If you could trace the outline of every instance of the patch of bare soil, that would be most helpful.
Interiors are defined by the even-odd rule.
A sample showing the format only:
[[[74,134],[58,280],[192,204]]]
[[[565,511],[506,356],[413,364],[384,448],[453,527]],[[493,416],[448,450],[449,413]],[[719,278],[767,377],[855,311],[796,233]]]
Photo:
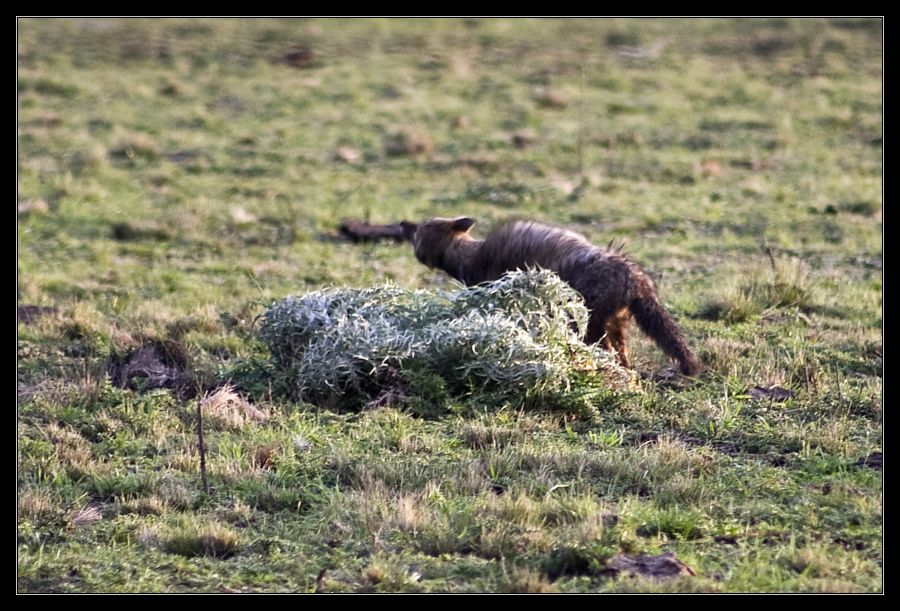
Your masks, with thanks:
[[[883,457],[881,452],[873,452],[867,456],[859,458],[854,464],[857,466],[867,467],[876,470],[882,470],[883,464]]]
[[[339,233],[354,243],[379,241],[386,240],[392,240],[401,243],[404,239],[402,226],[398,223],[394,224],[376,225],[370,224],[362,221],[350,219],[345,221],[340,224],[339,229]]]
[[[177,342],[169,340],[151,340],[121,355],[114,355],[110,358],[107,368],[111,380],[117,387],[143,391],[161,388],[168,388],[187,396],[191,395],[195,390],[193,386],[195,380],[189,357],[183,346]]]
[[[41,317],[58,313],[58,308],[50,306],[22,305],[17,307],[17,316],[18,320],[25,324],[31,324]]]
[[[670,579],[685,575],[690,576],[697,575],[693,569],[682,562],[670,551],[657,556],[642,555],[634,556],[620,554],[611,559],[607,564],[608,568],[617,573],[625,573],[632,576],[640,576],[647,577],[657,580],[663,580]]]
[[[776,385],[767,387],[755,386],[749,389],[748,394],[752,399],[761,401],[766,400],[777,402],[784,401],[795,396],[795,392]]]

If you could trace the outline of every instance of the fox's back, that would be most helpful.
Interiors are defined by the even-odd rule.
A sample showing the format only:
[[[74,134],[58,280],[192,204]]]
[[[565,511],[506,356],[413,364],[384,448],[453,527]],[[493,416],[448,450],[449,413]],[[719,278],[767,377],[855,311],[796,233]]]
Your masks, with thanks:
[[[473,270],[485,276],[477,281],[497,279],[507,271],[529,267],[540,267],[555,271],[562,276],[572,269],[585,265],[588,261],[602,259],[607,255],[606,251],[591,244],[582,236],[565,228],[529,221],[516,221],[499,228],[485,239],[473,264]]]
[[[487,237],[482,244],[476,260],[472,262],[473,271],[485,276],[478,281],[496,279],[507,271],[529,267],[541,267],[559,272],[563,261],[579,251],[586,251],[594,249],[582,236],[562,228],[526,221],[519,221],[502,226]]]

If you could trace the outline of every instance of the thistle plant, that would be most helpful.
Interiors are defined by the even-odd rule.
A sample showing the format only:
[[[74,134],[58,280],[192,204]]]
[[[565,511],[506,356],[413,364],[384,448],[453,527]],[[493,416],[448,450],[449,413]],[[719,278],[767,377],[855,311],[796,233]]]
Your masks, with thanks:
[[[511,394],[564,393],[577,373],[592,368],[619,384],[628,375],[614,365],[611,355],[596,346],[586,346],[581,340],[589,317],[580,295],[553,273],[545,270],[513,271],[497,281],[451,292],[402,289],[391,284],[362,289],[332,288],[287,298],[272,305],[263,315],[259,333],[271,353],[276,368],[288,378],[295,398],[314,402],[336,398],[371,398],[404,380],[404,372],[413,371],[439,375],[456,392],[508,390]]]

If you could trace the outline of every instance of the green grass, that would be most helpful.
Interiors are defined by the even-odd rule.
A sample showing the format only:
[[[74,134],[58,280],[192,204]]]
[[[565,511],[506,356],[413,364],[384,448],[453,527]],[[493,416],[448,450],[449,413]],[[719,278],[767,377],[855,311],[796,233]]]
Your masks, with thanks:
[[[18,20],[18,304],[52,308],[17,328],[18,591],[23,592],[669,592],[876,592],[882,590],[882,195],[882,24],[881,20],[38,20]],[[569,395],[548,403],[501,392],[448,393],[440,377],[423,373],[406,405],[328,407],[283,399],[258,334],[257,318],[275,299],[330,287],[456,288],[451,280],[418,264],[407,245],[354,245],[338,239],[337,226],[346,217],[382,222],[454,215],[474,216],[478,236],[507,219],[528,217],[571,226],[598,244],[617,242],[649,269],[706,368],[693,384],[666,379],[664,356],[636,330],[631,357],[643,379],[638,390],[598,393],[596,379],[576,380]],[[662,581],[614,573],[614,557],[672,552],[696,573]],[[175,387],[134,377],[121,389],[122,364],[144,346],[163,347],[144,356],[183,374]],[[196,403],[205,399],[209,418],[205,431],[208,495],[200,482]],[[790,390],[782,401],[754,398],[754,386]],[[239,384],[243,396],[212,394],[228,382]]]

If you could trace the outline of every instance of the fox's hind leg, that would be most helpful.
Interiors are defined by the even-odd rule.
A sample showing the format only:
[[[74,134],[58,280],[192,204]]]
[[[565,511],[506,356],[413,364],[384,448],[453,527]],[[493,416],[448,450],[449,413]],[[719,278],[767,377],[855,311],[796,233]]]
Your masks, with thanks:
[[[626,325],[623,325],[617,313],[596,309],[591,312],[584,341],[588,344],[599,343],[603,349],[615,355],[617,362],[623,366],[628,367],[627,347],[625,341]]]
[[[631,313],[625,308],[616,311],[606,311],[595,309],[591,313],[584,342],[590,344],[599,342],[602,348],[614,354],[618,363],[625,368],[630,367],[627,345],[627,333],[631,320]]]
[[[631,320],[631,314],[627,309],[623,309],[607,319],[604,325],[606,338],[612,350],[616,355],[617,362],[622,366],[628,368],[630,365],[627,344],[627,335]]]
[[[604,316],[596,311],[592,311],[588,323],[586,334],[584,340],[585,344],[593,344],[599,342],[604,349],[608,351],[613,350],[606,328],[605,322],[609,316]]]

